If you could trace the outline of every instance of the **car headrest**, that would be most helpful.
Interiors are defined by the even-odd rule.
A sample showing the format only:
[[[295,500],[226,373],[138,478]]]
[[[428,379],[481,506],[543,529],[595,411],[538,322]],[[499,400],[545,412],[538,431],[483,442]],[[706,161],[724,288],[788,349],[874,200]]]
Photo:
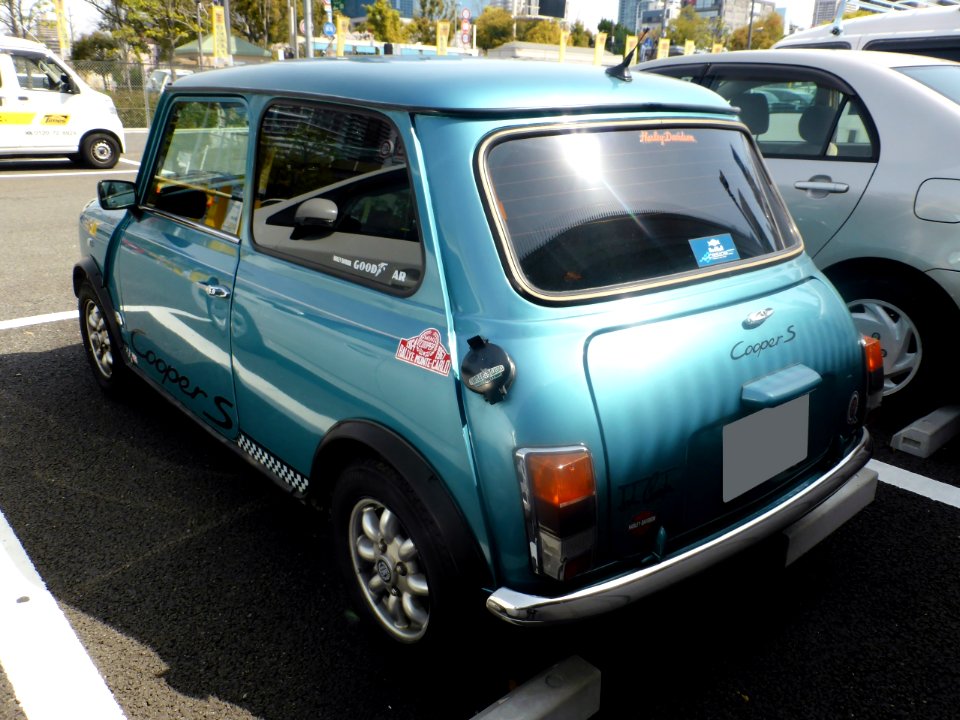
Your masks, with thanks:
[[[827,134],[831,131],[836,110],[824,105],[811,105],[804,110],[799,119],[798,131],[805,142],[822,147],[827,142]]]
[[[768,131],[769,125],[769,105],[765,95],[747,92],[736,96],[729,102],[740,109],[739,115],[741,119],[753,135],[760,135]]]

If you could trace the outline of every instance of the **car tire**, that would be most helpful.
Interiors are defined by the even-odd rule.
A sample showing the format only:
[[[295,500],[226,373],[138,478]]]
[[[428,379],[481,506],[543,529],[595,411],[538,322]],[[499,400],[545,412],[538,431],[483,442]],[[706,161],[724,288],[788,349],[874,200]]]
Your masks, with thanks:
[[[96,381],[104,393],[114,395],[127,386],[129,371],[123,363],[120,343],[113,333],[100,300],[89,282],[84,282],[79,289],[78,300],[80,328],[84,351]]]
[[[943,322],[935,323],[935,315],[943,315],[943,303],[932,297],[927,289],[904,278],[890,275],[839,278],[835,284],[851,312],[856,326],[861,333],[879,339],[884,357],[884,383],[882,408],[892,413],[922,413],[931,410],[942,400],[944,375],[949,349]]]
[[[378,459],[367,458],[353,463],[342,472],[333,491],[331,506],[334,549],[353,601],[365,621],[393,640],[404,644],[424,647],[437,645],[453,617],[455,572],[439,530],[409,484],[391,467]]]
[[[94,133],[85,138],[81,145],[81,157],[85,165],[93,168],[106,169],[114,167],[119,159],[120,150],[117,141],[112,137],[104,133]]]

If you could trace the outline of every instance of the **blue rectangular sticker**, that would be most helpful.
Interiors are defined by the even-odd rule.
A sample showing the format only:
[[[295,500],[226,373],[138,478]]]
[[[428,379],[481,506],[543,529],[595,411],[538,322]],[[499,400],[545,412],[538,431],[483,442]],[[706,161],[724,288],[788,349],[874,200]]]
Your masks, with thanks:
[[[732,237],[728,232],[716,235],[692,239],[688,241],[695,256],[698,266],[702,268],[721,263],[729,262],[741,259]]]

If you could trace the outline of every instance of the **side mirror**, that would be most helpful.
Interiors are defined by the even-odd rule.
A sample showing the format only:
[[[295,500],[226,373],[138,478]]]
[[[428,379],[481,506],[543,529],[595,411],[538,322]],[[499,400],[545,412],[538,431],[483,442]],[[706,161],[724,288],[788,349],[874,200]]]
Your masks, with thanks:
[[[327,236],[332,233],[338,216],[338,208],[335,202],[324,198],[313,198],[302,202],[296,211],[294,221],[295,226],[290,238],[294,240],[302,240],[319,239]]]
[[[336,222],[338,214],[338,208],[335,202],[324,198],[313,198],[305,201],[298,207],[295,216],[295,224],[302,227],[311,226],[331,227]]]
[[[65,73],[62,73],[60,79],[60,91],[62,92],[69,93],[73,92],[73,88],[71,80],[69,75]]]
[[[135,185],[132,181],[114,180],[103,180],[98,183],[97,189],[99,202],[102,208],[110,210],[121,210],[133,207],[136,201],[135,192]]]

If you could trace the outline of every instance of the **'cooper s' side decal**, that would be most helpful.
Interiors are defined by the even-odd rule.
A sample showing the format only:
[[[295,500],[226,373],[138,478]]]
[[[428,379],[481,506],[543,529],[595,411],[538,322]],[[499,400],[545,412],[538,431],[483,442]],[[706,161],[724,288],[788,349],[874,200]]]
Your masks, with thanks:
[[[783,334],[768,338],[758,342],[751,343],[744,341],[739,341],[731,348],[730,357],[734,360],[738,360],[750,355],[758,356],[765,350],[784,344],[790,343],[797,337],[797,333],[794,328],[795,326],[791,324],[786,329],[786,334]]]

